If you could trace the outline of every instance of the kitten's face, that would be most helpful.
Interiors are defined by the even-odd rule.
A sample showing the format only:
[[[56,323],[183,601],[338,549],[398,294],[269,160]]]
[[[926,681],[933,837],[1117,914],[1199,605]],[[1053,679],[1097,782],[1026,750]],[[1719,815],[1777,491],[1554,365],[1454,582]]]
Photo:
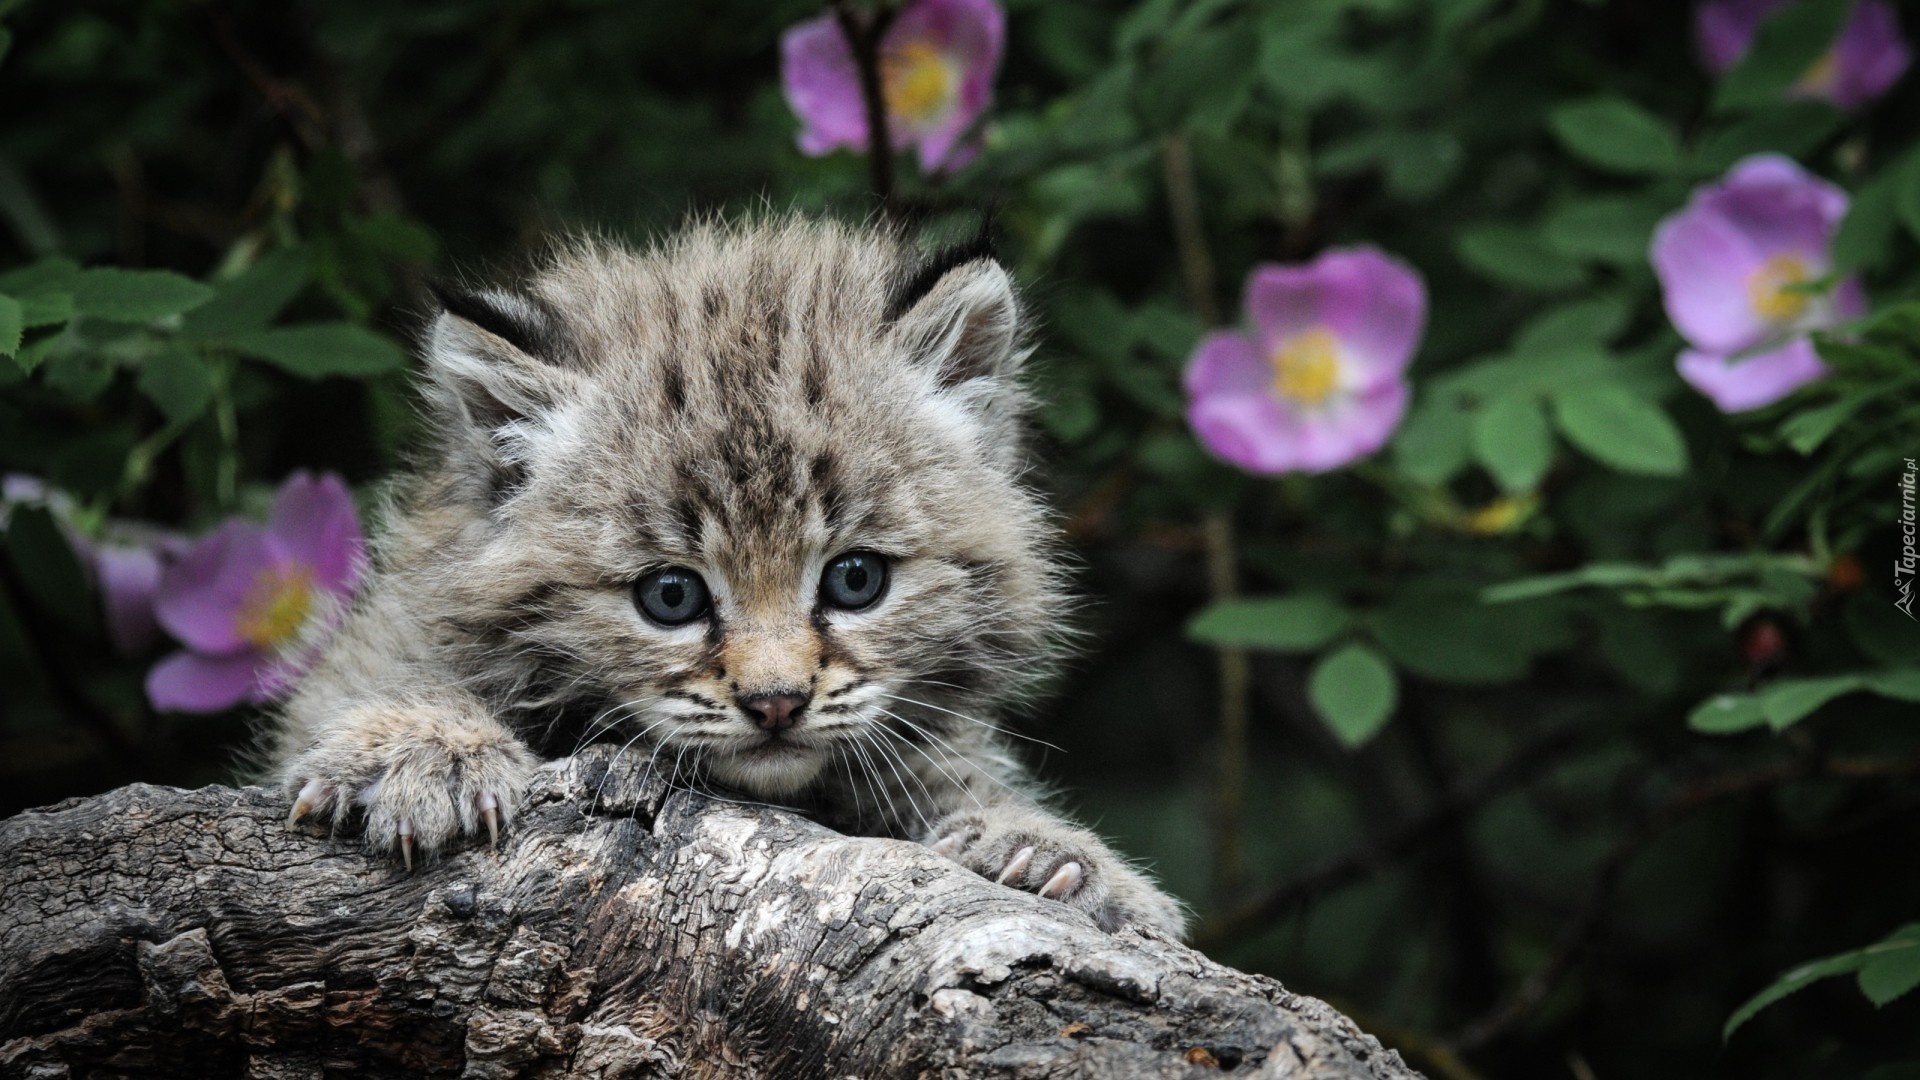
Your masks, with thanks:
[[[542,682],[567,684],[615,704],[601,719],[608,734],[760,795],[783,797],[852,762],[928,754],[1043,673],[1056,632],[1058,598],[1040,508],[1016,480],[1017,310],[1003,271],[985,259],[911,281],[896,243],[813,225],[698,235],[662,256],[577,256],[534,281],[531,303],[499,296],[441,319],[433,348],[442,385],[484,438],[453,442],[473,481],[465,490],[492,507],[469,527],[486,538],[462,579],[499,612],[504,646],[547,665]]]

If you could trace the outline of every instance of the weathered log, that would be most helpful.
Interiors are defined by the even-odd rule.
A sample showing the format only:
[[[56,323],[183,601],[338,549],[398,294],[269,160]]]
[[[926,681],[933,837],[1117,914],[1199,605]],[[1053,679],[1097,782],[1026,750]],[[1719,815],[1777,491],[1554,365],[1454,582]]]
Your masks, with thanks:
[[[543,768],[528,808],[496,853],[467,849],[410,874],[344,838],[286,828],[284,797],[263,789],[131,787],[18,815],[0,825],[0,1075],[30,1077],[170,1075],[286,1077],[439,1075],[573,1077],[1197,1077],[1225,1071],[1262,1077],[1403,1078],[1418,1075],[1330,1007],[1148,933],[1104,934],[1078,911],[989,883],[913,843],[845,837],[789,813],[670,789],[598,748]]]

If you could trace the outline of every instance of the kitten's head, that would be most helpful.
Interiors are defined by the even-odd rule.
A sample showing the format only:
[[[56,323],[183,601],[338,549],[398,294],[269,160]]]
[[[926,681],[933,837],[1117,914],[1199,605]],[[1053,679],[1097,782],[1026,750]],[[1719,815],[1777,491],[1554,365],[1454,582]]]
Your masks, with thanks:
[[[1006,271],[980,250],[926,257],[899,235],[794,221],[745,227],[700,226],[648,253],[584,244],[557,256],[519,288],[448,297],[429,335],[431,382],[443,438],[435,500],[447,554],[432,571],[483,648],[482,661],[552,694],[604,699],[607,733],[701,763],[713,777],[767,797],[799,791],[844,756],[899,738],[938,745],[1048,673],[1060,635],[1061,597],[1043,508],[1020,481],[1022,310]]]

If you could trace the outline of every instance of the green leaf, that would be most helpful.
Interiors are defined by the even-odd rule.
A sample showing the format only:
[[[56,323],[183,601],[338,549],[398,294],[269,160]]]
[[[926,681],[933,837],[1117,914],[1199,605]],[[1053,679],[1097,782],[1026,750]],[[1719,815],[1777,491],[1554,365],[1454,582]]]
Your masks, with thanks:
[[[1845,121],[1845,115],[1827,103],[1815,101],[1784,102],[1709,133],[1701,139],[1694,151],[1692,165],[1696,175],[1718,176],[1740,160],[1753,154],[1767,152],[1801,159],[1839,132]]]
[[[1423,395],[1392,440],[1395,467],[1404,475],[1419,483],[1435,486],[1445,483],[1467,465],[1470,457],[1473,413],[1459,407],[1447,397],[1429,392]]]
[[[1887,167],[1853,193],[1847,214],[1837,230],[1832,247],[1834,269],[1841,273],[1862,268],[1876,268],[1884,264],[1892,254],[1892,244],[1899,215],[1899,186],[1907,171],[1897,165]]]
[[[1463,230],[1457,241],[1455,250],[1462,261],[1481,275],[1500,284],[1529,291],[1550,292],[1563,290],[1581,284],[1586,277],[1578,264],[1549,249],[1530,231],[1508,223],[1490,223]]]
[[[22,334],[24,327],[24,314],[20,302],[10,296],[0,295],[0,356],[11,357],[17,353],[22,342]]]
[[[1553,398],[1558,425],[1572,443],[1602,463],[1623,472],[1659,476],[1677,476],[1687,471],[1688,457],[1685,442],[1678,428],[1659,407],[1615,386],[1592,386],[1560,393]]]
[[[1547,215],[1542,224],[1542,237],[1551,250],[1570,258],[1621,266],[1645,266],[1648,261],[1651,235],[1658,221],[1672,208],[1633,198],[1605,197],[1564,204]]]
[[[1472,430],[1475,455],[1505,492],[1533,491],[1552,464],[1554,447],[1550,426],[1540,400],[1529,394],[1510,394],[1497,399],[1480,411]]]
[[[1866,955],[1857,975],[1857,984],[1864,995],[1877,1007],[1882,1007],[1920,986],[1920,924],[1911,924],[1902,928],[1881,942],[1864,950]]]
[[[1854,0],[1808,0],[1784,7],[1761,23],[1753,44],[1741,60],[1722,80],[1713,103],[1716,112],[1776,104],[1794,82],[1804,76],[1834,42]]]
[[[197,338],[214,338],[264,329],[270,325],[307,284],[311,276],[311,261],[305,249],[291,248],[272,252],[235,277],[217,284],[214,298],[189,313],[183,321],[181,330],[184,335]]]
[[[1400,667],[1424,677],[1453,683],[1480,684],[1507,682],[1523,676],[1536,656],[1568,645],[1571,630],[1560,605],[1549,603],[1486,605],[1472,588],[1426,581],[1403,587],[1367,618],[1374,636]]]
[[[1601,297],[1570,302],[1553,308],[1530,320],[1516,335],[1513,348],[1517,355],[1603,347],[1624,328],[1631,313],[1629,304],[1618,298]]]
[[[174,272],[157,270],[132,270],[104,267],[84,271],[72,279],[71,286],[74,311],[78,314],[120,322],[147,322],[186,312],[212,299],[215,293],[210,287]]]
[[[1314,667],[1308,680],[1308,696],[1316,711],[1343,745],[1351,749],[1365,744],[1375,735],[1390,717],[1397,703],[1398,688],[1393,668],[1373,648],[1359,644],[1351,644],[1323,658]]]
[[[1723,694],[1709,699],[1695,708],[1688,717],[1687,726],[1695,731],[1707,734],[1728,734],[1750,730],[1766,723],[1766,719],[1760,700],[1752,694]]]
[[[1779,429],[1781,435],[1794,450],[1803,455],[1810,454],[1826,441],[1839,427],[1862,407],[1876,398],[1879,392],[1875,389],[1855,393],[1838,401],[1798,412],[1782,423]]]
[[[287,372],[306,378],[329,376],[368,377],[396,370],[405,364],[405,352],[388,338],[359,325],[337,321],[258,331],[233,337],[230,344],[244,354],[272,363]]]
[[[1864,681],[1865,688],[1881,696],[1911,702],[1920,701],[1920,669],[1886,671],[1867,676]]]
[[[22,326],[29,329],[65,323],[74,316],[72,294],[61,292],[43,292],[18,297],[22,312]]]
[[[1310,651],[1324,646],[1348,626],[1351,616],[1334,598],[1321,594],[1308,593],[1281,597],[1219,601],[1208,606],[1187,625],[1188,638],[1204,644],[1286,652]]]
[[[214,382],[211,373],[196,355],[183,348],[169,348],[158,353],[145,363],[138,380],[138,388],[161,409],[171,423],[184,424],[196,419],[211,403],[214,392]]]
[[[1883,1005],[1920,984],[1920,974],[1916,974],[1920,950],[1920,924],[1907,924],[1873,945],[1801,965],[1787,972],[1734,1012],[1723,1029],[1723,1039],[1729,1039],[1734,1032],[1762,1009],[1822,979],[1857,972],[1863,975],[1869,967],[1878,967],[1872,979],[1859,979],[1861,991],[1877,1005]]]
[[[1680,170],[1682,158],[1678,139],[1664,122],[1624,98],[1606,97],[1560,106],[1549,114],[1549,126],[1568,151],[1595,166],[1622,173],[1656,175],[1671,174]]]
[[[1776,731],[1785,729],[1838,697],[1865,688],[1859,676],[1836,676],[1823,678],[1786,680],[1773,684],[1759,695],[1761,708],[1767,722]]]

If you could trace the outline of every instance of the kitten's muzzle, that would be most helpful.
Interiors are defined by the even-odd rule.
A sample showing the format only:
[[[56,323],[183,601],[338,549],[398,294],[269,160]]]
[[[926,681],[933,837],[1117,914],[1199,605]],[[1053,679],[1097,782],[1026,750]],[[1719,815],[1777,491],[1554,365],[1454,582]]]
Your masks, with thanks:
[[[759,729],[769,732],[785,731],[797,725],[810,697],[803,693],[768,693],[736,699],[739,706]]]

